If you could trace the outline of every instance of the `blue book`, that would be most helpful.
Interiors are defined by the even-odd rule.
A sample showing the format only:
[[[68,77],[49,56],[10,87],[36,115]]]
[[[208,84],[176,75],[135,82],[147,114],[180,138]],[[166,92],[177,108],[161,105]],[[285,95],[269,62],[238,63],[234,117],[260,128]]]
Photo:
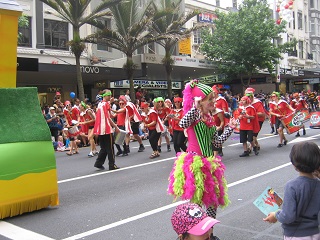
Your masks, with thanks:
[[[282,198],[275,192],[273,188],[269,187],[267,187],[263,192],[253,203],[259,210],[267,216],[270,212],[274,212],[278,210],[281,206],[283,202]]]

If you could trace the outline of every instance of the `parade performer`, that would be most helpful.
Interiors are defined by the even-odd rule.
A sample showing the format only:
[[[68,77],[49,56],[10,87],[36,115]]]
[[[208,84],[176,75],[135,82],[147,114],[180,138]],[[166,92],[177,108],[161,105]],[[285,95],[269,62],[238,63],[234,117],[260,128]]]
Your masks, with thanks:
[[[177,198],[180,197],[184,200],[189,200],[194,203],[205,206],[209,215],[215,218],[217,206],[227,206],[229,202],[227,191],[227,185],[224,176],[225,167],[220,158],[213,158],[212,142],[216,147],[220,147],[223,142],[231,135],[234,127],[234,120],[231,121],[229,125],[225,127],[224,132],[221,136],[218,136],[212,115],[210,113],[214,107],[215,102],[212,88],[195,80],[187,84],[183,93],[183,108],[185,115],[181,120],[179,125],[187,130],[188,140],[187,152],[178,153],[172,170],[169,177],[168,193],[173,195]]]
[[[115,115],[112,116],[116,118],[116,123],[119,129],[126,131],[127,133],[125,137],[125,139],[123,143],[123,150],[122,150],[120,145],[119,144],[115,144],[117,151],[116,156],[120,156],[120,155],[124,156],[128,156],[128,147],[127,142],[131,141],[130,140],[130,136],[128,127],[126,127],[126,107],[127,101],[125,96],[123,95],[122,94],[119,98],[119,104],[120,108],[117,110],[115,110],[111,109],[111,113],[112,111]]]
[[[143,152],[145,149],[144,145],[143,145],[141,137],[139,135],[140,122],[142,121],[142,118],[135,104],[131,102],[127,102],[126,105],[126,115],[125,122],[126,130],[129,134],[128,133],[129,136],[126,140],[127,152],[130,152],[129,144],[130,142],[130,135],[132,134],[135,140],[136,138],[137,142],[138,140],[139,146],[138,152]]]
[[[240,142],[241,144],[242,142],[244,151],[239,157],[244,157],[249,156],[250,151],[248,149],[247,141],[249,141],[250,142],[254,152],[256,156],[257,155],[259,154],[258,148],[253,140],[253,134],[259,132],[260,128],[258,121],[258,117],[256,113],[255,108],[251,105],[251,101],[249,97],[245,96],[241,98],[241,99],[239,108],[234,112],[234,116],[238,118],[240,122]]]
[[[280,142],[277,147],[279,148],[287,144],[287,140],[284,135],[283,129],[284,127],[281,121],[281,118],[285,117],[291,114],[295,111],[288,103],[280,98],[280,93],[278,92],[273,92],[271,95],[272,101],[268,103],[270,108],[269,112],[270,114],[275,116],[276,118],[276,123],[275,125],[278,132],[280,138]]]
[[[222,95],[217,85],[213,85],[215,86],[212,86],[213,93],[215,100],[215,105],[216,109],[221,109],[223,114],[224,124],[224,126],[219,130],[218,131],[218,135],[221,135],[223,132],[225,124],[226,125],[229,123],[230,117],[228,102],[226,100]],[[218,150],[217,148],[218,154],[219,156],[223,156],[222,145],[221,146]]]
[[[170,112],[171,111],[169,107],[164,103],[164,99],[161,97],[157,97],[159,98],[154,99],[154,110],[156,111],[164,126],[164,128],[163,132],[162,132],[158,142],[158,152],[161,152],[161,148],[162,136],[165,138],[167,146],[167,151],[170,152],[171,150],[169,135],[168,126],[167,116]]]
[[[77,107],[72,107],[70,101],[66,101],[64,105],[65,105],[63,112],[64,113],[67,125],[66,127],[68,128],[67,134],[70,140],[70,151],[67,153],[66,154],[70,156],[74,154],[78,154],[78,147],[76,141],[77,137],[80,133],[80,131],[78,129],[77,125],[80,119],[80,112]]]
[[[143,125],[144,131],[148,131],[149,137],[149,141],[152,148],[153,152],[149,158],[153,159],[160,156],[160,154],[158,150],[158,142],[161,135],[161,133],[164,129],[162,122],[157,113],[154,109],[150,108],[148,103],[145,102],[141,102],[141,108],[142,112],[141,117],[142,115]]]
[[[300,97],[299,93],[294,93],[293,96],[293,98],[291,102],[290,101],[290,106],[297,111],[300,111],[302,109],[307,109],[308,107],[308,106],[305,100],[301,98]],[[302,125],[303,131],[303,135],[306,135],[306,132],[304,124]],[[298,137],[300,136],[299,132],[299,130],[295,136]]]
[[[113,144],[114,144],[113,136],[114,128],[116,133],[119,133],[120,131],[118,127],[112,120],[110,116],[111,115],[110,110],[110,103],[109,103],[112,94],[110,90],[106,89],[102,93],[103,100],[98,105],[96,115],[96,119],[94,127],[94,134],[98,135],[100,147],[100,150],[94,166],[95,167],[101,170],[105,169],[103,165],[105,162],[107,155],[108,157],[109,170],[115,170],[119,168],[115,163],[115,157]]]
[[[211,112],[212,116],[213,116],[216,127],[216,129],[218,133],[218,135],[221,135],[223,133],[224,125],[225,127],[225,122],[224,111],[218,108],[217,109],[215,105],[214,108]],[[214,157],[218,156],[216,155],[223,156],[223,153],[222,148],[219,148],[213,147],[214,153]]]
[[[172,128],[174,149],[176,153],[181,152],[181,150],[185,152],[187,148],[186,145],[186,137],[184,133],[184,129],[178,125],[180,121],[184,115],[183,108],[182,110],[182,105],[183,99],[179,97],[174,97],[174,102],[175,108],[173,108],[168,116],[169,120],[169,127],[171,130]]]
[[[81,100],[80,107],[80,121],[79,125],[81,126],[81,132],[87,133],[88,138],[90,146],[90,153],[87,155],[90,157],[94,157],[92,156],[98,155],[98,152],[95,144],[93,131],[95,122],[95,114],[93,110],[87,105],[82,101]]]
[[[254,96],[255,89],[253,88],[247,88],[245,91],[245,95],[248,96],[251,102],[251,104],[254,108],[256,112],[258,119],[259,127],[259,131],[253,133],[253,137],[254,145],[258,148],[256,149],[260,150],[260,146],[257,139],[258,134],[260,131],[265,120],[265,116],[266,116],[264,107],[262,102]]]

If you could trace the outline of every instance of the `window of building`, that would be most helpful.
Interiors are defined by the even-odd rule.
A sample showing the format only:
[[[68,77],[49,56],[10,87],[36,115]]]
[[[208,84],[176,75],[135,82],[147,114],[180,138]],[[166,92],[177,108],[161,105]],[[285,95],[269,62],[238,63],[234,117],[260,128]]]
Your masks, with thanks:
[[[293,29],[295,29],[295,12],[293,11],[292,15],[293,13],[293,20],[292,21],[293,25]]]
[[[310,8],[314,8],[314,0],[310,0]]]
[[[150,43],[147,45],[148,49],[148,53],[153,54],[157,53],[155,51],[155,43]]]
[[[27,17],[28,21],[28,26],[20,27],[18,29],[19,35],[18,46],[27,47],[32,47],[32,32],[31,21],[31,17]]]
[[[199,30],[195,30],[193,33],[193,40],[194,44],[199,44],[203,43],[203,39],[201,37],[201,29],[197,29]],[[194,26],[196,23],[193,23]]]
[[[308,16],[304,15],[304,23],[305,29],[305,33],[308,33],[308,26],[307,17]]]
[[[298,20],[298,29],[303,29],[302,22],[303,24],[302,16],[302,12],[298,12],[297,14]]]
[[[220,7],[220,0],[216,0],[216,6],[219,7]]]
[[[67,50],[67,43],[69,39],[68,34],[68,23],[59,21],[53,20],[44,19],[44,28],[45,48]]]
[[[301,58],[302,60],[303,56],[303,41],[299,41],[298,43],[299,53],[299,58]]]
[[[315,19],[313,18],[311,18],[310,23],[310,31],[311,35],[315,35]]]
[[[145,53],[144,48],[144,46],[141,47],[137,49],[137,54],[144,54]]]
[[[98,44],[97,45],[97,50],[104,51],[112,52],[111,51],[113,50],[111,50],[112,48],[104,44],[100,44],[102,43]],[[109,29],[111,29],[111,19],[105,19],[101,20],[103,21],[105,26]]]

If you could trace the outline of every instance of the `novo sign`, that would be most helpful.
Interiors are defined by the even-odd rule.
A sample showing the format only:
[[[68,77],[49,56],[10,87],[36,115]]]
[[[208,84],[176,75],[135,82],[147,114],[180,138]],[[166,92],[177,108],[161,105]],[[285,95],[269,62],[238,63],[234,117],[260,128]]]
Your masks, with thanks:
[[[136,87],[140,86],[141,88],[150,89],[167,89],[168,87],[167,81],[162,81],[140,80],[134,80],[134,87]],[[130,88],[130,85],[129,80],[118,80],[120,81],[110,82],[110,88]],[[172,89],[181,89],[181,82],[172,82]]]
[[[80,69],[82,73],[86,73],[90,74],[88,73],[95,74],[99,74],[100,72],[100,71],[99,67],[93,66],[81,66]]]

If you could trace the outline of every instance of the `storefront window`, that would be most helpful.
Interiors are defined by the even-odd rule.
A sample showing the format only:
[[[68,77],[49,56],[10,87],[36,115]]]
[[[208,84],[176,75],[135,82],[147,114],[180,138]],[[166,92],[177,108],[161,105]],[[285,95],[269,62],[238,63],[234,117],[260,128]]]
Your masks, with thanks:
[[[45,48],[67,50],[68,34],[68,23],[59,21],[44,19],[44,30],[45,44]]]

